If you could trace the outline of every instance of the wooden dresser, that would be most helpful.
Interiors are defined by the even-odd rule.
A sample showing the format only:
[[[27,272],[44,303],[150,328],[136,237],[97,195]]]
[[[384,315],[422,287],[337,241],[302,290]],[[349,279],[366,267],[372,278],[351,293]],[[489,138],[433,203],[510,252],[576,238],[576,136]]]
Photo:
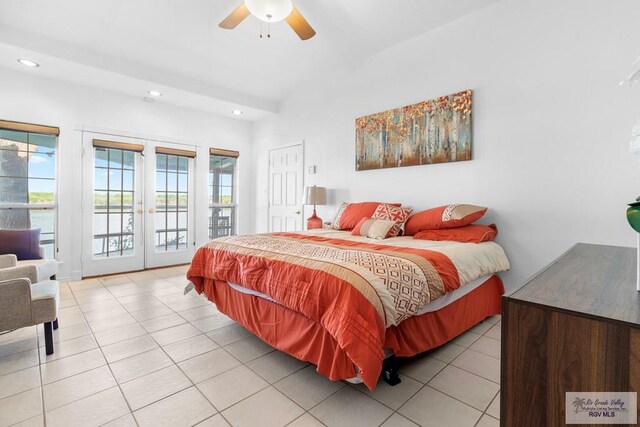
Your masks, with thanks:
[[[518,290],[502,299],[501,426],[547,426],[552,427],[565,425],[565,392],[606,391],[640,391],[640,294],[636,289],[636,250],[632,248],[577,244]]]

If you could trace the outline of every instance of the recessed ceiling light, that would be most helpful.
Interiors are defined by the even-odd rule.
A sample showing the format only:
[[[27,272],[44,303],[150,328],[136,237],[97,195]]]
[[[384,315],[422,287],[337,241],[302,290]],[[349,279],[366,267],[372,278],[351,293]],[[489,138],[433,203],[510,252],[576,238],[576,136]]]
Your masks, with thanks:
[[[154,90],[150,90],[149,92],[148,90],[148,94],[155,97],[158,97],[162,95],[162,93],[158,91]]]
[[[234,109],[233,111],[232,109],[232,114],[237,115],[238,115],[238,116],[243,114],[244,113],[240,110]]]
[[[30,67],[38,67],[41,66],[37,63],[33,61],[26,59],[25,59],[20,58],[16,60],[23,65]]]

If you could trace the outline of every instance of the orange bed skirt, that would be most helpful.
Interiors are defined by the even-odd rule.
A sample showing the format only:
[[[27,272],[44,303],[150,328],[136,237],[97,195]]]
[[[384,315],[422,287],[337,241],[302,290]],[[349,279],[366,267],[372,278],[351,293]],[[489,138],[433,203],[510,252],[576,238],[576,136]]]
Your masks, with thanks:
[[[248,330],[272,346],[301,360],[317,365],[317,372],[333,380],[351,379],[357,374],[353,363],[331,335],[319,324],[306,317],[283,306],[255,296],[236,291],[224,282],[204,279],[204,292],[210,300],[214,302],[219,310],[242,325]],[[503,283],[498,276],[494,275],[480,286],[464,296],[439,310],[407,319],[398,325],[386,330],[385,347],[392,349],[396,356],[407,357],[435,348],[454,338],[486,318],[500,313],[500,298],[504,291]]]
[[[498,275],[494,275],[480,286],[454,302],[436,311],[406,319],[397,326],[392,326],[386,330],[385,347],[392,349],[396,356],[405,357],[410,357],[442,345],[466,331],[488,317],[501,313],[501,297],[504,293],[504,286]]]

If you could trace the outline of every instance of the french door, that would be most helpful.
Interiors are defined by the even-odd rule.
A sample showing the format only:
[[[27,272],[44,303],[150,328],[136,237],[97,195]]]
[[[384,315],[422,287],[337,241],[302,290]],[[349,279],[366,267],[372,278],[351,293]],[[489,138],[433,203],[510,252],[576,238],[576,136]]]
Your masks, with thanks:
[[[112,135],[83,132],[83,277],[138,270],[190,262],[194,249],[194,181],[193,177],[195,152],[193,147]]]
[[[165,143],[147,142],[145,151],[153,153],[149,156],[153,167],[145,167],[145,205],[147,212],[145,223],[145,267],[149,268],[186,263],[190,262],[195,248],[194,229],[194,167],[195,147],[188,147]]]

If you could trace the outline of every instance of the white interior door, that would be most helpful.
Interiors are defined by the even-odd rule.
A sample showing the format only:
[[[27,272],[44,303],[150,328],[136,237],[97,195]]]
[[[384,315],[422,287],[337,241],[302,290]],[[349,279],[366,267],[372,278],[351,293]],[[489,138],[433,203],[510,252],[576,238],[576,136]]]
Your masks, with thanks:
[[[143,141],[136,139],[83,132],[83,276],[92,276],[127,271],[144,269],[143,208],[142,154],[131,149],[143,146]],[[113,147],[93,146],[101,141],[109,141]]]
[[[291,231],[303,231],[302,210],[302,201],[304,170],[303,145],[298,144],[292,146],[276,149],[270,151],[270,160],[269,211],[269,228],[270,232]]]
[[[194,196],[194,158],[190,156],[189,151],[195,156],[196,147],[160,142],[147,141],[145,149],[145,157],[147,164],[145,171],[145,195],[146,217],[145,225],[146,263],[147,268],[186,263],[190,262],[195,250],[194,219],[195,203]]]

